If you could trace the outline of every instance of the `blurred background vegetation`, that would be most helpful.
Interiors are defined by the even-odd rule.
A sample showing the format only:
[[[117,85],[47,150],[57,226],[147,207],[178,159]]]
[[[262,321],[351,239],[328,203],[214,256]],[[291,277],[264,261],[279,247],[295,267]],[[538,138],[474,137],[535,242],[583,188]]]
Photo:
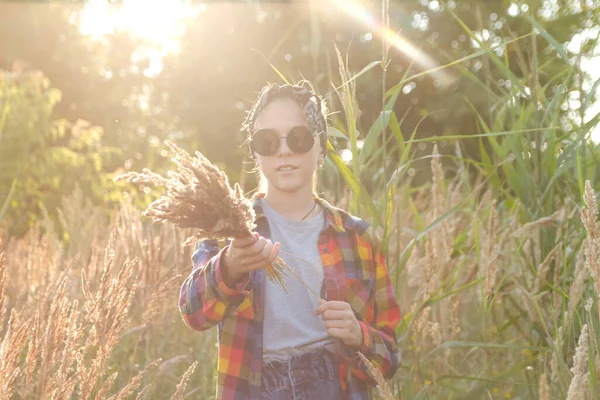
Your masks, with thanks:
[[[163,360],[155,374],[143,377],[144,385],[154,383],[153,398],[168,398],[190,363],[202,361],[190,379],[188,397],[209,398],[213,392],[216,331],[192,332],[180,320],[175,302],[182,279],[190,272],[190,248],[180,248],[187,234],[168,225],[150,226],[139,211],[160,194],[152,188],[113,182],[114,175],[147,167],[161,173],[173,167],[162,141],[169,138],[188,151],[199,150],[250,193],[256,184],[240,127],[249,106],[265,83],[309,79],[330,102],[330,155],[320,176],[320,189],[328,200],[371,222],[386,252],[389,270],[404,317],[396,332],[404,363],[390,384],[396,396],[412,399],[442,398],[591,399],[599,398],[600,360],[600,225],[596,223],[599,155],[600,0],[357,0],[186,2],[182,1],[92,0],[85,2],[0,2],[0,228],[0,250],[6,253],[6,268],[0,259],[0,332],[16,341],[11,329],[35,326],[36,332],[64,324],[48,314],[80,309],[91,300],[82,294],[82,269],[99,306],[129,311],[128,320],[111,327],[116,341],[95,353],[95,346],[73,344],[73,351],[85,356],[75,370],[69,357],[12,359],[18,399],[65,389],[65,369],[77,396],[91,384],[91,398],[120,391],[159,356]],[[126,306],[101,299],[105,272],[128,288],[128,262],[134,259],[135,292]],[[88,314],[75,320],[84,337],[94,336],[98,321]],[[51,341],[52,336],[40,334],[13,346],[18,351]],[[8,325],[8,309],[19,315],[33,316]],[[77,375],[94,363],[97,376]],[[36,374],[37,364],[50,366]],[[55,294],[63,283],[68,290]]]
[[[489,125],[498,106],[497,95],[511,86],[505,70],[479,51],[491,48],[523,85],[523,97],[550,95],[558,90],[570,94],[559,108],[557,121],[565,132],[572,131],[582,118],[591,125],[597,123],[578,96],[582,87],[589,92],[600,63],[594,56],[597,40],[597,2],[565,0],[493,1],[464,0],[443,2],[435,0],[389,1],[389,22],[382,21],[381,1],[199,2],[147,2],[131,0],[120,2],[0,2],[0,133],[0,202],[10,197],[0,216],[13,234],[22,235],[45,209],[52,217],[60,200],[79,185],[86,195],[109,210],[121,196],[122,188],[110,181],[114,172],[145,167],[161,170],[168,164],[162,142],[168,138],[187,148],[200,150],[249,190],[253,182],[249,164],[244,164],[246,152],[239,128],[249,105],[266,81],[283,82],[269,63],[291,80],[308,79],[330,99],[333,125],[339,124],[342,106],[334,89],[341,84],[335,46],[342,52],[351,73],[357,73],[374,61],[382,60],[383,46],[388,46],[385,72],[381,65],[371,66],[356,82],[358,147],[362,145],[368,131],[382,110],[382,90],[395,90],[397,98],[391,107],[404,132],[416,132],[416,137],[481,134],[483,120]],[[527,18],[533,18],[559,43],[568,44],[561,55],[542,35],[531,36],[532,26]],[[568,57],[578,67],[576,77],[567,81],[554,79],[563,71],[564,57]],[[461,140],[462,151],[471,159],[480,159],[479,140]],[[349,140],[332,141],[346,162],[352,157]],[[533,71],[528,63],[533,50],[541,70]],[[417,161],[409,174],[429,174]],[[414,148],[417,152],[430,153],[425,142]],[[387,144],[388,129],[376,141]],[[326,181],[335,197],[334,177]],[[448,68],[430,71],[458,60],[463,60]],[[369,168],[365,165],[364,175],[378,177]],[[586,103],[588,110],[595,100],[594,95]],[[145,192],[143,186],[138,194],[142,202]],[[471,28],[473,38],[460,22]],[[528,85],[537,79],[538,88]]]

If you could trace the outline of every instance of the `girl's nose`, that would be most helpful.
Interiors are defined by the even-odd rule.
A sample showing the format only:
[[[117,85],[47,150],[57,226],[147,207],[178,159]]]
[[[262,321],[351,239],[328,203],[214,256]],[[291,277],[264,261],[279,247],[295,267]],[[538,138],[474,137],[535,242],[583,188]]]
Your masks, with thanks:
[[[280,142],[277,154],[281,156],[282,155],[288,155],[292,153],[288,146],[286,137],[280,137]]]

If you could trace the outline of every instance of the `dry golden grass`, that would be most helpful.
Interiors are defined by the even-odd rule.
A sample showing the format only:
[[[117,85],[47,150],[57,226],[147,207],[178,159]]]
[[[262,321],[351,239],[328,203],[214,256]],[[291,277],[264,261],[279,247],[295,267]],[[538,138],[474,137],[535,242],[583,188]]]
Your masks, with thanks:
[[[376,382],[381,397],[385,400],[394,400],[394,397],[386,381],[379,370],[379,369],[374,366],[372,362],[365,357],[361,352],[358,352],[359,357],[365,365],[370,377]]]
[[[197,361],[192,364],[184,374],[180,382],[177,386],[177,390],[176,391],[171,398],[171,400],[182,400],[185,389],[190,377],[193,373],[198,363],[198,361]]]
[[[181,228],[194,228],[197,232],[185,241],[189,243],[205,238],[232,238],[250,235],[254,226],[254,213],[251,202],[245,197],[239,185],[231,186],[226,174],[210,162],[205,156],[196,151],[194,158],[173,143],[166,140],[165,144],[172,150],[173,160],[177,166],[177,171],[169,171],[167,178],[144,168],[143,173],[131,172],[117,178],[133,183],[148,184],[163,188],[165,192],[160,198],[150,204],[144,214],[155,222],[166,223],[172,223]]]
[[[400,345],[405,367],[391,383],[392,392],[413,396],[427,395],[437,398],[480,390],[482,398],[486,387],[492,397],[528,396],[522,388],[499,377],[499,383],[476,384],[458,377],[485,378],[491,382],[504,371],[511,371],[516,380],[530,380],[535,373],[541,392],[547,387],[548,398],[566,398],[572,376],[569,369],[583,322],[595,327],[600,319],[592,314],[597,310],[598,299],[588,277],[598,270],[600,234],[588,233],[585,242],[581,244],[584,225],[588,232],[598,230],[596,201],[591,185],[587,183],[582,225],[577,222],[578,209],[571,199],[566,199],[543,217],[527,223],[519,223],[523,215],[521,205],[501,203],[477,180],[465,189],[458,180],[440,184],[440,169],[436,147],[431,161],[432,183],[409,196],[398,190],[392,222],[403,228],[390,236],[388,263],[404,317],[399,333]],[[397,261],[416,233],[404,227],[414,227],[418,219],[423,229],[441,216],[446,217],[417,241],[404,261]],[[513,344],[545,348],[547,351],[511,350]],[[457,386],[452,390],[435,383],[438,378],[457,377],[445,383]],[[595,297],[585,310],[581,298]],[[596,340],[590,355],[595,356],[600,343]],[[548,380],[543,384],[541,374],[548,370]],[[461,201],[464,205],[448,215]],[[512,370],[521,364],[521,371]]]
[[[142,370],[135,367],[140,354],[138,346],[157,346],[158,338],[173,331],[173,316],[178,316],[176,303],[182,272],[189,269],[189,262],[191,250],[176,244],[175,240],[186,237],[183,231],[176,235],[168,234],[171,227],[161,228],[156,238],[156,229],[146,226],[129,237],[115,229],[116,222],[134,211],[124,203],[118,217],[108,226],[96,226],[86,260],[70,252],[83,246],[72,239],[71,246],[59,252],[59,242],[53,232],[34,229],[21,239],[10,241],[0,246],[0,319],[10,309],[10,317],[4,325],[0,324],[0,399],[54,398],[59,399],[124,399],[133,396],[151,396],[153,386],[149,383],[158,379],[160,386],[155,394],[163,398],[168,391],[175,392],[179,378],[172,375],[172,369],[166,369],[163,374],[153,372],[161,362],[142,355]],[[169,254],[149,251],[147,245],[125,248],[133,239],[147,241],[148,237],[164,249],[172,248]],[[152,327],[165,329],[162,334],[154,333],[153,339],[147,335]],[[145,259],[144,268],[156,268],[144,272],[136,256]],[[132,338],[136,347],[130,347]],[[185,330],[182,323],[178,329]]]
[[[532,394],[541,398],[592,398],[597,394],[586,379],[598,371],[598,317],[599,231],[597,203],[590,185],[586,184],[585,205],[579,222],[574,203],[558,204],[541,218],[528,223],[520,223],[521,205],[503,205],[479,180],[467,188],[461,182],[444,180],[437,155],[432,161],[434,183],[408,197],[399,190],[393,217],[394,229],[390,235],[388,265],[404,318],[397,332],[404,366],[386,386],[380,383],[382,396],[413,398],[420,393],[433,398],[447,398],[450,393],[471,393],[471,398],[507,398]],[[191,248],[180,244],[196,232],[168,224],[150,225],[126,198],[110,221],[103,221],[78,194],[65,201],[61,226],[68,234],[66,247],[46,221],[22,238],[0,242],[0,399],[67,398],[182,398],[186,392],[196,398],[212,398],[214,392],[216,331],[194,332],[185,327],[176,308],[180,282],[191,270]],[[455,208],[442,222],[421,236],[403,262],[397,260],[418,231]],[[540,239],[551,231],[553,241]],[[89,215],[94,223],[86,223],[84,216]]]
[[[250,200],[246,198],[241,188],[237,183],[232,187],[226,174],[212,163],[201,153],[197,151],[193,157],[170,141],[164,142],[173,152],[173,160],[177,166],[177,171],[169,171],[167,178],[146,169],[142,173],[130,172],[115,179],[131,182],[152,185],[163,188],[165,192],[161,197],[150,204],[144,214],[155,222],[164,223],[171,223],[181,228],[193,228],[196,233],[186,239],[184,244],[191,244],[205,238],[227,239],[232,238],[239,238],[251,235],[254,227],[255,214]],[[286,289],[285,277],[294,274],[306,287],[310,289],[281,258],[277,257],[265,270],[269,279]]]
[[[541,374],[543,375],[540,377],[539,396],[539,400],[549,400],[550,398],[549,389],[547,379],[545,374]]]
[[[567,395],[567,400],[577,400],[587,398],[587,390],[589,373],[587,368],[588,358],[587,352],[588,348],[588,326],[584,325],[582,329],[575,355],[573,359],[573,366],[571,370],[573,377],[570,384]]]

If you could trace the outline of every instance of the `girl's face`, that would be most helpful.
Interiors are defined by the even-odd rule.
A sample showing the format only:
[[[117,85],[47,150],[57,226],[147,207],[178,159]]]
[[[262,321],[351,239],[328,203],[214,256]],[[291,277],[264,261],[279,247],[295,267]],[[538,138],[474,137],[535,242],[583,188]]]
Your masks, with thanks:
[[[287,98],[280,98],[272,101],[255,120],[253,134],[263,129],[269,129],[278,133],[280,138],[278,151],[273,156],[265,156],[255,153],[254,155],[260,169],[268,182],[268,190],[286,193],[298,193],[306,190],[311,193],[313,189],[313,178],[314,172],[322,155],[322,150],[319,137],[315,137],[313,147],[307,152],[303,154],[294,153],[289,147],[285,138],[293,128],[300,127],[308,128],[306,116],[302,108],[294,100]]]

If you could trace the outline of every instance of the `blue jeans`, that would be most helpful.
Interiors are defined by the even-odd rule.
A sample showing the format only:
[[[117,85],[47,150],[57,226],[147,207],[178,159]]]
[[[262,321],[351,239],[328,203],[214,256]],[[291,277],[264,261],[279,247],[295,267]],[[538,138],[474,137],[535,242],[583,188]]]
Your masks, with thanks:
[[[340,385],[337,361],[334,355],[324,350],[319,350],[297,355],[293,355],[286,361],[273,361],[263,363],[261,400],[316,400],[320,399],[333,400],[342,400],[342,393]]]

